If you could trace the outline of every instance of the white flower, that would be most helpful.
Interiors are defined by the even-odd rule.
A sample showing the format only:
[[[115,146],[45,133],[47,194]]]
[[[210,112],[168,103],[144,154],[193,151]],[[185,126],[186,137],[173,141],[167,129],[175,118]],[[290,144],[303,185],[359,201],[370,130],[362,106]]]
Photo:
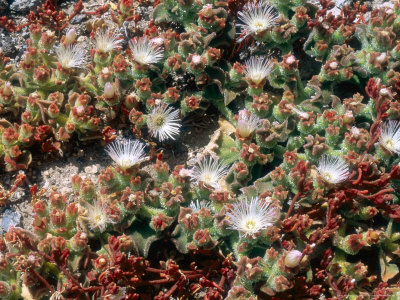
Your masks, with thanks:
[[[197,199],[196,201],[192,201],[189,206],[192,210],[192,211],[196,213],[200,211],[203,207],[204,208],[210,209],[210,203],[204,200],[200,201]]]
[[[179,130],[181,126],[179,115],[179,111],[172,108],[168,108],[162,105],[159,105],[154,107],[151,113],[147,119],[147,124],[150,130],[153,137],[157,138],[161,142],[168,139],[173,139],[179,134]]]
[[[226,176],[229,170],[229,166],[223,164],[217,159],[215,159],[210,156],[208,158],[204,158],[195,165],[192,170],[192,177],[198,185],[200,181],[214,188],[220,188],[219,182],[222,177]]]
[[[66,69],[77,68],[83,68],[87,63],[87,59],[88,57],[86,51],[85,51],[77,44],[73,45],[66,45],[68,46],[61,45],[55,50],[57,57],[58,61],[61,65],[62,67]]]
[[[269,57],[260,57],[256,56],[258,57],[252,57],[245,62],[245,67],[246,67],[245,71],[246,75],[250,80],[256,84],[258,84],[262,82],[268,75],[271,71],[273,64],[268,58]]]
[[[346,163],[342,158],[334,156],[323,155],[319,162],[318,170],[320,174],[324,181],[331,184],[338,184],[343,182],[347,180],[350,174],[348,167]]]
[[[114,50],[120,47],[120,45],[122,41],[121,36],[117,30],[109,31],[105,29],[101,29],[96,35],[95,40],[96,46],[96,50],[98,50],[103,53],[106,53]]]
[[[88,204],[86,208],[88,212],[87,217],[88,222],[90,231],[91,230],[98,230],[99,232],[103,232],[106,228],[108,224],[114,223],[112,219],[110,219],[106,210],[106,206],[99,200],[96,200],[93,205]]]
[[[381,127],[381,135],[380,133],[379,141],[380,145],[390,152],[400,154],[400,121],[398,120],[389,120],[388,122],[384,123]]]
[[[259,34],[263,32],[276,24],[276,21],[279,16],[277,10],[266,1],[262,1],[258,4],[254,3],[250,3],[245,6],[243,11],[238,13],[238,18],[243,24],[236,25],[241,28],[242,34],[245,34],[239,41],[243,40],[245,38],[250,35]]]
[[[256,116],[246,110],[240,110],[237,124],[237,128],[238,132],[241,137],[246,138],[250,136],[257,127],[259,123],[260,119]]]
[[[272,225],[279,220],[280,216],[280,209],[277,207],[270,207],[271,202],[267,201],[261,201],[258,197],[251,199],[250,203],[246,198],[234,204],[232,210],[226,214],[228,216],[230,224],[230,228],[238,231],[242,237],[255,237],[255,234],[267,228]]]
[[[129,168],[141,162],[145,157],[145,144],[144,144],[137,140],[133,141],[133,140],[124,139],[121,141],[115,141],[107,146],[106,151],[112,159],[118,166],[124,170]]]
[[[157,46],[156,42],[149,41],[146,36],[135,40],[131,40],[129,45],[133,55],[134,60],[139,63],[145,65],[157,63],[159,61],[163,58],[163,49]]]

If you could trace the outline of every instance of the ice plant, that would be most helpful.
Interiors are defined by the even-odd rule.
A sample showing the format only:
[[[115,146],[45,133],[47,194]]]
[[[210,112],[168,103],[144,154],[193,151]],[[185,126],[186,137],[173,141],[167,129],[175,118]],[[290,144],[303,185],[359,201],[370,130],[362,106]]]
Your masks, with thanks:
[[[261,35],[266,32],[266,30],[270,28],[276,24],[276,21],[279,16],[277,10],[266,1],[261,1],[261,3],[249,3],[245,5],[243,11],[238,12],[238,17],[242,24],[236,24],[242,30],[241,33],[242,35],[240,40],[242,40],[248,36],[253,35]]]
[[[134,60],[138,63],[144,65],[155,64],[163,58],[163,49],[158,46],[153,40],[148,40],[147,37],[142,37],[138,39],[131,40],[129,44]]]
[[[76,39],[76,30],[73,28],[69,30],[68,31],[65,36],[64,43],[68,45],[74,43]]]
[[[199,160],[192,170],[192,179],[197,183],[202,182],[210,186],[215,188],[219,188],[220,186],[219,182],[223,177],[227,175],[229,169],[229,165],[224,165],[223,162],[210,156]]]
[[[381,127],[381,133],[379,139],[379,144],[384,148],[390,152],[400,154],[400,121],[398,120],[389,120],[388,122],[384,123]]]
[[[286,267],[292,268],[297,267],[299,264],[302,258],[302,252],[301,252],[297,250],[291,250],[286,254],[284,262]]]
[[[119,48],[122,41],[121,36],[118,32],[117,30],[110,30],[102,29],[96,34],[95,39],[95,44],[96,50],[98,50],[103,53],[107,53],[114,50]]]
[[[227,212],[228,219],[230,224],[230,228],[239,231],[241,237],[255,238],[255,234],[256,234],[272,225],[279,220],[280,216],[280,211],[278,207],[271,207],[271,203],[260,199],[256,197],[251,199],[250,202],[246,199],[243,199],[233,204],[233,207],[231,211]]]
[[[350,174],[349,171],[348,166],[342,158],[334,156],[327,155],[323,155],[319,162],[318,171],[323,180],[331,184],[338,184],[343,182],[347,180]]]
[[[240,110],[239,113],[237,124],[237,130],[240,136],[244,138],[246,138],[250,136],[258,126],[260,119],[256,116],[254,115],[250,112],[246,110]]]
[[[151,133],[151,135],[157,139],[162,142],[169,139],[175,140],[177,135],[179,134],[179,130],[181,126],[179,115],[179,111],[175,110],[171,107],[163,106],[164,105],[159,105],[154,107],[151,113],[147,119],[147,124]]]
[[[268,57],[257,56],[255,57],[253,56],[245,62],[245,73],[247,77],[250,81],[256,85],[259,85],[269,75],[272,69],[273,65],[273,64],[269,59]]]
[[[65,46],[61,44],[56,50],[56,53],[58,61],[62,67],[66,69],[77,68],[84,68],[87,63],[88,54],[85,52],[79,44]]]
[[[93,205],[88,204],[86,208],[88,212],[87,215],[87,219],[89,227],[92,230],[97,230],[100,232],[104,232],[105,228],[106,230],[107,225],[113,223],[111,219],[110,219],[106,210],[106,208],[105,204],[101,202],[102,201],[98,199],[94,201]]]
[[[141,162],[145,157],[145,144],[137,140],[132,140],[124,139],[122,140],[117,140],[108,145],[106,149],[107,152],[112,159],[121,169],[125,170]]]
[[[197,198],[196,200],[191,202],[189,206],[192,210],[194,212],[198,212],[203,208],[210,208],[210,202],[208,202],[204,200],[200,201]]]

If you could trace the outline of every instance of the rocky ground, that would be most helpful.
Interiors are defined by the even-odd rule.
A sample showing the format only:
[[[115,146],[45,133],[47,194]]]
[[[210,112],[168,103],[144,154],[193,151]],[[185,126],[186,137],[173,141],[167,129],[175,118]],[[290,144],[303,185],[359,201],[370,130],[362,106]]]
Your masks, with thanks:
[[[70,181],[71,175],[78,174],[83,177],[90,177],[95,183],[101,169],[110,164],[111,160],[105,152],[100,142],[84,143],[75,142],[75,144],[63,145],[62,152],[56,155],[48,156],[38,152],[33,152],[33,162],[29,169],[25,171],[27,178],[26,182],[13,196],[8,207],[0,208],[0,233],[7,230],[10,225],[30,228],[32,220],[29,187],[33,184],[43,188],[57,187],[61,192],[70,194],[72,190]],[[219,127],[216,115],[211,111],[208,116],[203,118],[200,125],[193,122],[183,127],[182,134],[178,142],[172,147],[163,149],[165,157],[171,168],[178,164],[184,164],[191,158],[202,151],[209,142],[211,137]],[[20,60],[26,48],[25,40],[29,37],[28,27],[19,32],[9,33],[0,28],[0,49],[16,63]],[[14,20],[18,25],[26,22],[25,15],[39,4],[42,0],[0,0],[0,16],[5,15]],[[127,27],[128,36],[124,36],[127,42],[133,35],[140,33],[148,24],[153,6],[150,1],[147,6],[138,7],[143,18],[135,29]],[[69,28],[74,27],[81,39],[86,39],[89,46],[87,23],[90,19],[84,14],[79,14],[72,21]],[[0,166],[0,184],[7,189],[18,173],[5,173],[4,169]],[[106,0],[84,0],[84,11],[92,11],[105,4]],[[71,13],[76,0],[59,1],[59,8],[64,10],[67,14]],[[368,3],[374,7],[393,5],[390,1],[376,0]],[[339,0],[332,12],[338,15],[341,6],[352,1],[346,0]],[[120,135],[133,138],[129,126],[120,128]],[[317,5],[320,1],[313,1]],[[105,18],[110,17],[106,13]],[[149,165],[147,170],[151,171]]]
[[[16,192],[10,200],[9,206],[0,208],[0,233],[8,230],[9,226],[21,226],[25,228],[30,228],[32,221],[31,199],[29,189],[34,183],[40,188],[50,189],[55,188],[64,193],[71,195],[72,190],[70,179],[73,175],[78,174],[83,178],[90,177],[95,183],[100,170],[113,162],[104,151],[104,143],[98,142],[84,143],[76,141],[72,144],[63,145],[60,153],[53,155],[48,155],[32,150],[33,162],[28,170],[23,171],[27,176],[25,183]],[[199,124],[192,120],[184,124],[179,141],[172,146],[158,149],[163,151],[165,159],[171,168],[178,164],[185,164],[187,160],[193,157],[207,145],[211,136],[218,128],[217,115],[211,111],[208,116]],[[29,37],[28,28],[11,34],[0,28],[0,46],[5,54],[16,63],[20,60],[26,48],[25,40]],[[40,4],[41,0],[16,0],[9,3],[5,0],[0,0],[0,15],[6,15],[14,20],[19,24],[26,22],[25,14]],[[68,28],[74,27],[81,39],[88,39],[87,43],[89,46],[88,31],[85,25],[89,19],[84,13],[75,17]],[[141,32],[147,26],[152,9],[152,2],[146,7],[138,7],[142,14],[142,19],[135,30]],[[18,172],[5,173],[4,168],[0,165],[0,184],[8,189],[13,182]],[[104,0],[86,0],[84,4],[85,11],[92,11],[104,4]],[[127,138],[133,138],[130,126],[123,125],[119,128],[118,135]],[[72,7],[78,1],[61,1],[60,7],[69,15],[72,11]],[[127,30],[131,35],[133,30],[128,27]],[[150,162],[146,168],[151,171]],[[103,17],[108,18],[107,14]]]

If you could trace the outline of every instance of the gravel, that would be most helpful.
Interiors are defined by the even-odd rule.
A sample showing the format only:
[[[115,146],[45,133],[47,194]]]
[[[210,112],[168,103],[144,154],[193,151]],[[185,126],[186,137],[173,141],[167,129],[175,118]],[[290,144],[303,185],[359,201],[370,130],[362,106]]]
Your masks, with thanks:
[[[10,9],[15,12],[20,13],[28,13],[32,10],[34,10],[37,6],[41,4],[42,1],[40,0],[14,0],[14,2],[10,5]],[[5,0],[0,0],[3,1]]]

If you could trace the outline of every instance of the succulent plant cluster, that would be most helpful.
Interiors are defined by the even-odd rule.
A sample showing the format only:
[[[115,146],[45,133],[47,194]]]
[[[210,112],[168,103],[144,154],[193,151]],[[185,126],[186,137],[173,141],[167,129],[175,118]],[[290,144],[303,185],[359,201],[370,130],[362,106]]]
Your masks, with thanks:
[[[9,59],[0,53],[0,133],[0,154],[8,171],[27,168],[31,161],[30,147],[38,144],[43,152],[57,151],[65,143],[76,138],[80,140],[103,139],[109,144],[105,150],[115,163],[99,172],[98,184],[77,175],[72,177],[73,194],[64,195],[57,189],[31,189],[34,217],[32,231],[12,227],[0,240],[0,299],[15,299],[27,293],[36,299],[138,299],[196,298],[213,299],[283,299],[295,294],[299,299],[398,299],[400,292],[398,277],[400,258],[400,157],[400,3],[372,10],[359,3],[343,6],[339,14],[332,14],[335,1],[321,0],[319,7],[302,0],[269,1],[155,0],[151,23],[139,36],[127,34],[125,24],[140,19],[135,12],[136,0],[119,0],[115,7],[106,4],[88,15],[100,16],[111,10],[111,22],[101,19],[91,22],[89,52],[67,23],[72,18],[49,13],[54,19],[45,18],[42,11],[52,10],[48,0],[36,17],[30,16],[28,47],[18,66],[8,64]],[[211,107],[232,124],[232,133],[218,129],[212,141],[192,164],[169,167],[157,147],[167,142],[173,144],[183,130],[182,119],[204,114]],[[133,127],[131,139],[116,138],[113,128],[123,121]],[[21,174],[10,191],[0,190],[0,201],[4,205],[24,179]],[[19,28],[0,18],[0,25],[10,30]],[[74,15],[84,9],[80,1],[75,7]],[[49,31],[49,23],[58,25],[57,32]],[[151,172],[142,168],[145,163],[152,164]]]

